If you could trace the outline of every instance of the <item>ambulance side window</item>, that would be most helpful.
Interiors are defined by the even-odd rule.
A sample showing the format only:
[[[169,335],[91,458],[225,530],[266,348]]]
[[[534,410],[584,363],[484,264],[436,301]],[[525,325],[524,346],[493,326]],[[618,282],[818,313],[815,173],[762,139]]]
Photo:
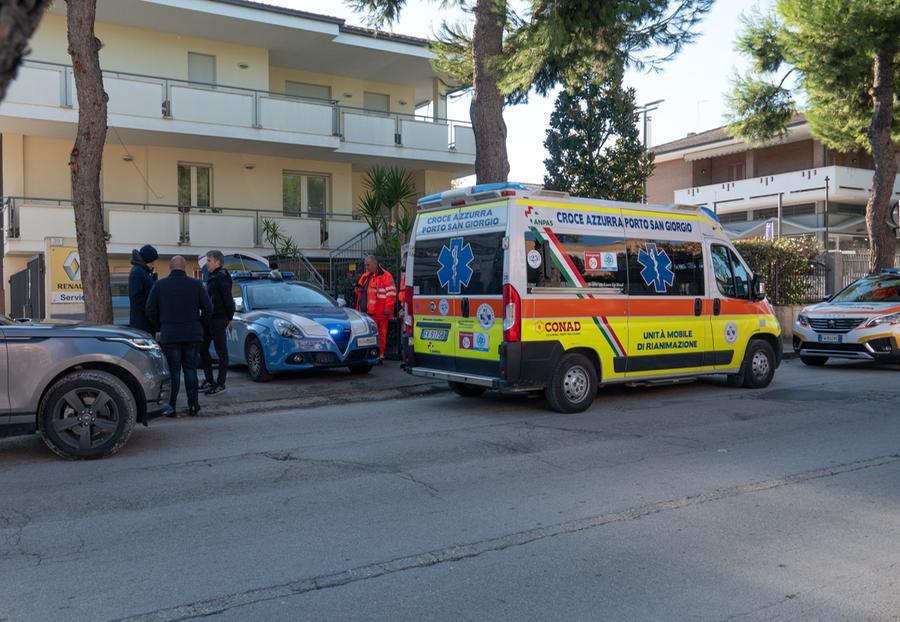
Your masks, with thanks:
[[[745,299],[749,298],[750,286],[750,277],[743,265],[733,252],[727,247],[720,245],[712,245],[712,258],[715,276],[719,291],[724,297]]]
[[[623,292],[627,284],[627,267],[625,242],[623,238],[574,234],[556,234],[555,239],[537,237],[532,231],[525,234],[527,280],[529,287],[581,287],[582,281],[585,287],[606,291]]]
[[[701,243],[659,240],[637,240],[633,239],[628,241],[628,268],[629,294],[644,296],[703,296],[705,292],[704,261]]]

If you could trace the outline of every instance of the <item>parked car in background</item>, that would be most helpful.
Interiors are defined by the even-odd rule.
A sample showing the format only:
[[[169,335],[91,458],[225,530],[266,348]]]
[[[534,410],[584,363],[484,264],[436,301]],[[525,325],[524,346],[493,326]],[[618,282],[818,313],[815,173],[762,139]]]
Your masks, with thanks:
[[[59,456],[75,459],[98,458],[114,454],[127,443],[136,422],[147,424],[151,419],[168,413],[171,385],[168,367],[157,343],[140,331],[111,326],[88,325],[76,322],[19,323],[0,315],[0,437],[39,432],[47,446]]]
[[[229,359],[234,363],[247,365],[251,379],[258,382],[271,380],[273,373],[325,367],[348,367],[352,373],[366,374],[379,359],[377,328],[369,317],[354,310],[340,306],[335,300],[313,285],[291,279],[290,273],[236,271],[231,274],[234,281],[233,290],[237,311],[228,334]]]
[[[804,363],[811,366],[822,366],[831,358],[871,361],[900,362],[900,269],[886,269],[877,274],[863,277],[821,303],[804,308],[795,322],[793,345]]]

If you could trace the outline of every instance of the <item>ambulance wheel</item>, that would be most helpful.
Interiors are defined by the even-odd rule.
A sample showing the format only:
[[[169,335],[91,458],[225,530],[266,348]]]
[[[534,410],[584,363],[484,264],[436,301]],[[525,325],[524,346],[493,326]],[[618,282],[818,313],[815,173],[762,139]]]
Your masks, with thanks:
[[[827,363],[828,357],[818,356],[801,356],[801,362],[808,366],[812,366],[816,367],[823,366]]]
[[[447,381],[450,387],[457,395],[464,397],[477,397],[483,394],[487,389],[486,387],[451,381]]]
[[[768,342],[758,339],[753,339],[748,345],[739,374],[729,377],[729,384],[733,386],[742,386],[746,388],[764,388],[770,384],[774,376],[776,366],[774,350]]]
[[[552,409],[561,413],[577,413],[586,410],[592,403],[597,391],[597,374],[594,364],[584,355],[576,353],[570,353],[563,356],[552,376],[550,383],[545,390],[545,396]]]

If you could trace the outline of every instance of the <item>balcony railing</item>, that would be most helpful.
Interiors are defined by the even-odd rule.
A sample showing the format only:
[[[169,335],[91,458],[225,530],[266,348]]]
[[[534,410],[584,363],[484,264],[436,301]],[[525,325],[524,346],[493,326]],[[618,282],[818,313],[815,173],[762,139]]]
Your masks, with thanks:
[[[334,100],[318,99],[233,86],[195,82],[172,78],[103,70],[104,88],[109,96],[108,109],[109,114],[288,133],[284,141],[302,142],[305,134],[308,143],[326,146],[322,141],[336,138],[346,143],[471,155],[475,153],[474,135],[470,123],[403,113],[388,113],[346,106]],[[78,108],[72,66],[29,59],[23,63],[5,98],[5,102],[66,109]]]
[[[873,180],[873,170],[839,166],[828,166],[688,188],[675,191],[675,203],[701,205],[717,210],[743,209],[776,205],[779,193],[785,205],[824,200],[827,177],[830,200],[856,203],[867,199]],[[900,196],[900,175],[894,185],[895,196]]]
[[[309,213],[296,214],[275,210],[167,205],[107,201],[102,204],[105,231],[111,244],[177,246],[247,249],[267,247],[264,235],[264,224],[267,219],[277,222],[282,233],[290,237],[304,251],[334,249],[366,229],[368,224],[349,215]],[[42,242],[45,237],[75,237],[74,214],[70,200],[27,197],[6,197],[4,201],[5,231],[8,240]]]

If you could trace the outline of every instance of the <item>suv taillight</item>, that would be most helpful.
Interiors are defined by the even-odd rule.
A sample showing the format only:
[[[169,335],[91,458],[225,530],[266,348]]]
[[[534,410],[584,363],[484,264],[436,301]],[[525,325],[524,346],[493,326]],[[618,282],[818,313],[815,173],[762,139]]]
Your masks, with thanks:
[[[503,307],[504,311],[503,322],[503,339],[507,342],[517,342],[521,341],[521,299],[515,288],[510,284],[505,284],[503,288]]]
[[[414,333],[413,299],[413,286],[405,286],[404,309],[404,325],[407,336],[412,337]]]

